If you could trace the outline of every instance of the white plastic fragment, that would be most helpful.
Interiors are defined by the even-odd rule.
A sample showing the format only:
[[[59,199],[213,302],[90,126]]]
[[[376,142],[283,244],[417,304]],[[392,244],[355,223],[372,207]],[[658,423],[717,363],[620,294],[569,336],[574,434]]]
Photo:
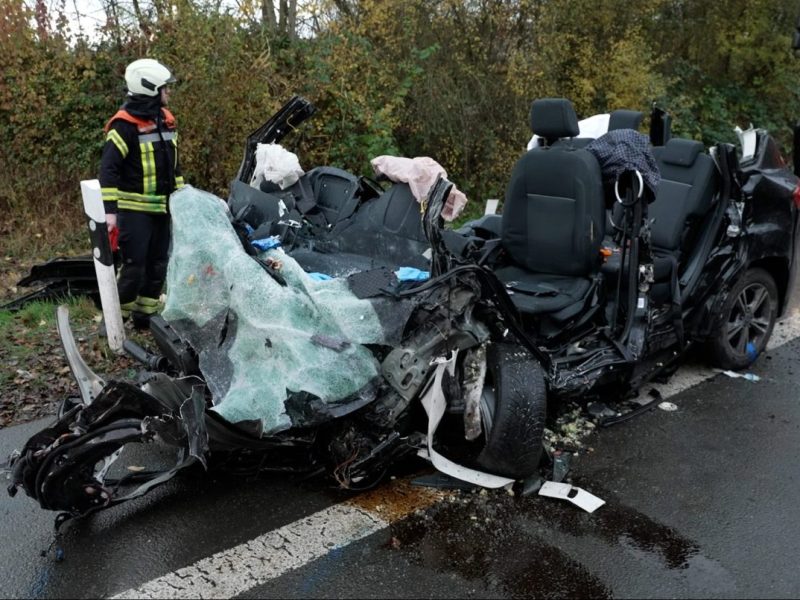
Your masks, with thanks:
[[[734,378],[743,378],[747,380],[752,382],[756,382],[760,381],[761,377],[751,373],[739,373],[734,371],[726,370],[720,370],[721,373],[729,377]]]
[[[673,412],[677,410],[678,410],[678,406],[671,402],[666,401],[659,403],[658,407],[662,410],[669,412]]]
[[[434,467],[441,472],[454,478],[487,488],[497,489],[514,483],[513,479],[485,473],[456,464],[440,454],[433,449],[433,439],[438,426],[446,410],[446,401],[442,389],[442,378],[445,370],[454,366],[456,355],[455,351],[449,359],[443,358],[434,359],[431,364],[436,364],[436,369],[433,380],[424,394],[421,401],[428,417],[427,448],[419,451],[419,456],[430,460]]]
[[[576,487],[566,483],[548,481],[543,483],[539,491],[539,495],[542,496],[566,500],[574,504],[587,512],[592,513],[600,507],[605,504],[605,501],[581,488]]]
[[[738,125],[733,129],[738,138],[742,151],[742,156],[741,161],[745,161],[753,157],[755,153],[757,142],[757,132],[752,126],[747,130],[742,130]]]

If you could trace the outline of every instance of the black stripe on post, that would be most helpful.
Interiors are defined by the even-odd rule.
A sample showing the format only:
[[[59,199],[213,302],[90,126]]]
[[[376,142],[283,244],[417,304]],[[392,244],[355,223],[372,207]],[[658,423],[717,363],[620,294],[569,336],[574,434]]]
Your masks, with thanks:
[[[106,222],[97,222],[90,218],[87,218],[90,240],[92,245],[94,258],[104,265],[109,266],[113,266],[113,258],[107,226]]]

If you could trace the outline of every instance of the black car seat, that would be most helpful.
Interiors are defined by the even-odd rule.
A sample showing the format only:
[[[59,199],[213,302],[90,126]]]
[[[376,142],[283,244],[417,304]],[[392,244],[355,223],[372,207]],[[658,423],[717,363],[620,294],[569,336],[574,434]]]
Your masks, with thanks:
[[[352,215],[358,206],[360,189],[358,177],[346,171],[334,167],[324,166],[312,169],[304,175],[310,184],[316,206],[324,216],[326,223],[330,227]]]
[[[552,146],[556,142],[568,138],[573,138],[579,134],[579,128],[577,116],[570,101],[560,98],[546,98],[535,100],[532,104],[530,116],[530,124],[532,132],[545,140],[545,146]]]
[[[533,102],[531,121],[533,132],[546,140],[547,146],[531,149],[517,162],[507,188],[502,219],[501,243],[511,261],[494,272],[512,293],[511,298],[523,315],[549,314],[558,320],[569,318],[579,312],[592,287],[593,277],[599,269],[599,248],[604,235],[605,209],[600,168],[594,156],[585,150],[554,144],[557,140],[576,135],[578,131],[577,118],[570,102],[564,99],[544,99]]]
[[[661,174],[661,180],[654,201],[649,208],[649,216],[652,220],[651,235],[654,254],[655,274],[654,297],[663,299],[668,293],[668,282],[673,266],[680,274],[700,234],[704,218],[712,207],[719,185],[719,176],[713,160],[704,150],[702,142],[687,139],[671,138],[664,147],[655,148],[654,152]]]
[[[711,209],[719,184],[717,170],[711,157],[703,152],[704,148],[701,142],[678,138],[671,138],[664,147],[654,147],[653,152],[660,170],[661,178],[653,203],[649,205],[648,216],[651,221],[651,236],[654,259],[654,275],[653,298],[657,301],[667,301],[671,296],[670,279],[681,272],[702,229],[702,222]],[[619,269],[619,263],[612,260],[602,269],[607,273],[616,275]],[[615,204],[611,221],[621,223],[621,206]]]
[[[547,98],[535,100],[532,105],[530,123],[532,132],[545,140],[545,147],[557,147],[575,149],[582,148],[592,142],[593,138],[578,138],[580,131],[577,115],[571,102],[561,98]]]
[[[407,183],[395,183],[379,196],[365,201],[350,218],[339,221],[333,228],[329,237],[314,239],[314,249],[304,248],[292,250],[291,254],[306,271],[319,271],[335,277],[349,275],[356,271],[364,271],[384,267],[395,268],[405,266],[426,270],[430,270],[430,263],[426,253],[430,245],[423,229],[419,203]]]
[[[623,129],[631,129],[638,130],[644,115],[638,111],[621,109],[611,112],[609,116],[608,131]],[[595,140],[595,138],[589,137],[569,137],[556,140],[551,144],[554,146],[568,146],[574,148],[584,148]]]
[[[610,113],[608,130],[631,129],[638,130],[644,116],[642,112],[623,109],[619,109]]]

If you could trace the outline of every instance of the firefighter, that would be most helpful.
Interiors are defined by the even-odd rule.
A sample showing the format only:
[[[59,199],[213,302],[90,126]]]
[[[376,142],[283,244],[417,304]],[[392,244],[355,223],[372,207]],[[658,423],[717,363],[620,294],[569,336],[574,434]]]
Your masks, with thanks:
[[[153,59],[140,59],[131,63],[124,72],[128,95],[123,105],[107,123],[99,177],[109,231],[118,228],[120,263],[118,275],[118,290],[123,317],[131,316],[135,328],[148,328],[150,316],[158,312],[159,298],[165,281],[170,240],[169,196],[184,184],[179,162],[175,117],[166,107],[170,91],[168,86],[175,81],[169,69]]]

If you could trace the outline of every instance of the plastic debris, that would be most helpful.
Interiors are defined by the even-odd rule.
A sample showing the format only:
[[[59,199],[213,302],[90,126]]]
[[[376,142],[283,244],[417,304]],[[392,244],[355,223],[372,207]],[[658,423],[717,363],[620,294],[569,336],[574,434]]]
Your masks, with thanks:
[[[658,407],[662,410],[669,412],[673,412],[678,410],[678,406],[671,402],[665,401],[658,404]]]
[[[757,382],[761,380],[761,377],[756,375],[752,373],[739,373],[734,371],[726,370],[720,370],[721,373],[729,377],[734,378],[743,378],[749,381],[753,382]]]
[[[443,456],[433,448],[434,436],[440,422],[446,411],[446,402],[442,388],[442,377],[448,366],[455,364],[457,351],[454,351],[449,358],[441,357],[433,360],[431,365],[435,367],[433,381],[420,400],[428,417],[427,440],[427,447],[419,450],[417,455],[430,461],[437,470],[449,476],[480,486],[495,489],[513,485],[514,480],[509,478],[482,472],[459,465]]]
[[[262,252],[281,246],[281,239],[277,236],[271,236],[266,238],[256,240],[252,240],[251,243],[256,249]]]
[[[605,504],[605,501],[582,489],[566,483],[547,481],[542,486],[539,491],[539,495],[542,496],[567,500],[587,512],[592,513],[600,507]]]
[[[308,273],[308,275],[312,280],[319,281],[325,281],[333,279],[331,276],[323,273],[313,272]]]
[[[553,481],[562,483],[570,468],[571,454],[560,451],[555,451],[553,458]]]
[[[410,267],[401,267],[394,272],[399,281],[424,281],[430,278],[430,273],[427,271],[423,271],[419,269]]]
[[[589,414],[593,417],[598,418],[613,417],[617,415],[617,412],[611,409],[605,404],[601,402],[592,402],[587,405],[587,410]]]

